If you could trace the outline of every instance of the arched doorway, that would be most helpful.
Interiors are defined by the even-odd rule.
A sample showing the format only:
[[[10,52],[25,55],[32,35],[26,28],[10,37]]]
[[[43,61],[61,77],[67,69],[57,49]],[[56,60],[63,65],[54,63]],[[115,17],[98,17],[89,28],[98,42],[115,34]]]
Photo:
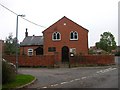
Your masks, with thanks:
[[[62,62],[69,62],[69,48],[67,46],[63,46],[62,49]]]

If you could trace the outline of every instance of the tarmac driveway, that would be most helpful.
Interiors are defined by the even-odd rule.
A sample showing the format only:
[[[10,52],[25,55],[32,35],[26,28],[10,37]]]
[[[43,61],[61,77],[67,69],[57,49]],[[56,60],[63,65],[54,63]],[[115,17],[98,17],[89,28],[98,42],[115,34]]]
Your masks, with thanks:
[[[50,88],[54,86],[54,87],[59,85],[60,84],[62,85],[69,82],[74,82],[76,79],[76,81],[80,79],[85,79],[87,77],[94,76],[98,74],[106,72],[116,70],[114,69],[118,69],[114,66],[108,66],[106,67],[86,67],[70,68],[55,68],[51,69],[45,68],[19,68],[19,73],[26,74],[30,74],[36,77],[37,79],[37,81],[33,84],[28,87],[29,88],[38,88],[36,89],[45,88]],[[82,86],[78,88],[84,87]]]

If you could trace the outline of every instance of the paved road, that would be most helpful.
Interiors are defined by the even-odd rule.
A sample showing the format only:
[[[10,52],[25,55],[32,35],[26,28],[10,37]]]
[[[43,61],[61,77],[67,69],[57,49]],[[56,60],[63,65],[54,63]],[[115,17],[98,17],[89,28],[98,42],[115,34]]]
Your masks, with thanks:
[[[118,88],[118,71],[117,67],[113,66],[108,66],[106,67],[86,67],[70,68],[71,69],[67,68],[57,68],[53,69],[39,68],[21,68],[19,69],[19,73],[28,74],[30,74],[36,76],[38,80],[32,85],[27,88],[35,88],[39,89],[44,88]]]

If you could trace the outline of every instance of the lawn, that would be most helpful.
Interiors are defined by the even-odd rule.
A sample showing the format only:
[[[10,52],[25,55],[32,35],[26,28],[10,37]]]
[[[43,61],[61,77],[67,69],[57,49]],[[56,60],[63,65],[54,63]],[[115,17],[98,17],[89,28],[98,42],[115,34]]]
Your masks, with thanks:
[[[13,81],[6,84],[2,86],[3,90],[6,88],[14,88],[19,87],[28,83],[35,79],[35,77],[30,75],[28,75],[18,74],[17,76],[16,74],[16,79]]]

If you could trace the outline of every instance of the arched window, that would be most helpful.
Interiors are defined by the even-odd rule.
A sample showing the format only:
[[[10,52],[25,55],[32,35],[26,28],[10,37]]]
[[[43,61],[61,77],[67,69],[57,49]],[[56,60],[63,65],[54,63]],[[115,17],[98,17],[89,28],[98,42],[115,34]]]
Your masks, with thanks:
[[[57,40],[61,40],[61,34],[58,32],[54,32],[52,35],[52,40],[55,40],[53,41]]]
[[[70,31],[70,40],[78,40],[78,33],[76,31],[72,31],[71,33]]]

